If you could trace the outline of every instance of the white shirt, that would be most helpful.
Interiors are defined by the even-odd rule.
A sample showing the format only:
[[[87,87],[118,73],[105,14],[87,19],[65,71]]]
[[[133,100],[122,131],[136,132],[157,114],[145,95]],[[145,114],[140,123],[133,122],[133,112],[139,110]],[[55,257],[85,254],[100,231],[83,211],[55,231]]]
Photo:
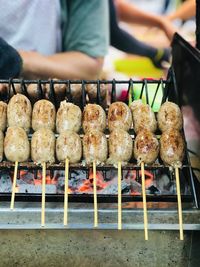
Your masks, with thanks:
[[[6,40],[9,44],[18,49],[29,51],[36,51],[44,55],[50,55],[61,51],[61,47],[60,6],[60,1],[58,0],[0,0],[0,36]]]

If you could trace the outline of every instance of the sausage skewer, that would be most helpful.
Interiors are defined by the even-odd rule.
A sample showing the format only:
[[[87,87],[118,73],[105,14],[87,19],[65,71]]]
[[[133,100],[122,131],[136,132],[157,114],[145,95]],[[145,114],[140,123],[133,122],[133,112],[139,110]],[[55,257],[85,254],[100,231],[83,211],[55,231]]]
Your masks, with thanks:
[[[97,191],[96,176],[96,162],[94,159],[93,164],[93,188],[94,204],[94,227],[98,227],[98,214],[97,199]]]
[[[42,165],[42,204],[41,219],[41,226],[44,227],[45,225],[45,199],[46,189],[45,191],[46,187],[45,189],[46,185],[46,162],[43,162]]]
[[[50,129],[45,128],[41,128],[34,133],[32,137],[31,144],[31,156],[33,161],[41,164],[42,166],[42,196],[41,217],[41,226],[44,227],[45,225],[45,196],[46,176],[46,163],[48,162],[53,163],[55,160],[54,154],[55,152],[55,137],[53,133]]]
[[[176,185],[177,191],[178,207],[179,223],[179,224],[180,240],[184,240],[183,233],[183,227],[182,212],[182,204],[181,199],[180,186],[180,182],[179,171],[178,167],[175,167],[175,171]]]
[[[69,170],[69,160],[70,159],[66,158],[65,163],[65,184],[64,199],[64,216],[63,223],[65,227],[68,223],[68,186]]]
[[[18,163],[20,162],[24,162],[28,160],[30,153],[30,147],[27,135],[24,129],[19,127],[9,127],[7,130],[6,135],[4,141],[4,150],[6,158],[10,161],[15,162],[14,176],[13,179],[12,193],[10,207],[12,209],[14,209],[14,204],[16,189],[17,172],[18,168]]]
[[[145,240],[148,240],[148,221],[147,212],[146,197],[145,181],[144,165],[144,162],[141,162],[141,168],[142,184],[142,192],[143,202],[143,206],[144,222],[144,228],[145,236]]]
[[[169,130],[164,132],[161,137],[160,142],[161,146],[160,153],[161,158],[165,164],[172,166],[175,170],[176,186],[177,190],[178,208],[179,222],[180,240],[183,240],[183,232],[182,211],[182,205],[181,200],[180,185],[179,170],[179,166],[180,166],[184,156],[184,142],[183,138],[181,134],[178,130],[173,129],[169,129]]]
[[[122,205],[121,190],[121,184],[122,172],[121,167],[121,163],[119,160],[118,165],[118,230],[121,230],[122,228]]]
[[[96,178],[96,164],[101,163],[106,161],[107,157],[107,140],[105,135],[101,132],[97,130],[93,130],[86,133],[83,138],[83,154],[85,159],[87,163],[91,164],[92,162],[93,166],[93,186],[94,206],[94,227],[98,227],[98,216],[97,199]]]
[[[14,172],[13,180],[12,193],[11,200],[10,209],[13,210],[14,208],[15,195],[16,189],[17,172],[18,170],[18,161],[15,161],[15,165]]]
[[[159,143],[156,137],[151,131],[147,130],[143,131],[140,131],[137,135],[134,144],[134,155],[141,167],[142,185],[143,208],[144,218],[144,226],[145,240],[148,240],[148,225],[147,210],[146,199],[145,180],[144,163],[148,164],[152,164],[156,159],[158,157],[159,149]]]
[[[81,140],[78,134],[72,131],[68,130],[61,133],[57,139],[56,144],[56,153],[57,159],[61,162],[65,162],[65,179],[64,200],[64,215],[63,222],[64,226],[66,226],[68,222],[68,189],[69,169],[69,163],[76,163],[80,161],[82,154],[82,149]]]
[[[119,129],[117,128],[112,131],[109,137],[109,156],[108,163],[113,164],[117,164],[118,172],[118,229],[121,230],[122,228],[122,212],[121,201],[122,203],[121,196],[121,188],[122,172],[122,168],[121,170],[122,163],[125,163],[129,161],[132,155],[132,147],[133,145],[131,136],[124,130],[123,129]]]

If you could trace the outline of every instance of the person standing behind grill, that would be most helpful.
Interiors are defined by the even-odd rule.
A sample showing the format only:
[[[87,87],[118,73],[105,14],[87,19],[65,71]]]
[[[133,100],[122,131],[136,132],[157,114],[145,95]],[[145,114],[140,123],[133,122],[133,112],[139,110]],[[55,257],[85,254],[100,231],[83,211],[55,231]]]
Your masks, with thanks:
[[[0,14],[1,18],[0,25],[0,33],[3,38],[18,51],[23,61],[22,76],[26,78],[51,78],[56,77],[59,79],[96,79],[101,70],[104,56],[106,55],[109,43],[108,24],[108,4],[107,0],[94,0],[90,1],[86,0],[48,0],[42,1],[38,0],[26,1],[17,0],[13,1],[6,1],[0,0],[1,6]]]
[[[171,23],[160,16],[156,15],[149,14],[139,9],[133,4],[125,0],[109,0],[110,20],[110,41],[112,46],[124,52],[137,55],[144,56],[148,57],[157,68],[162,68],[163,61],[169,61],[170,54],[170,50],[166,48],[157,48],[140,41],[126,31],[119,27],[119,20],[130,23],[135,23],[147,26],[153,26],[158,28],[162,30],[166,35],[171,42],[173,36],[175,32],[175,29]]]

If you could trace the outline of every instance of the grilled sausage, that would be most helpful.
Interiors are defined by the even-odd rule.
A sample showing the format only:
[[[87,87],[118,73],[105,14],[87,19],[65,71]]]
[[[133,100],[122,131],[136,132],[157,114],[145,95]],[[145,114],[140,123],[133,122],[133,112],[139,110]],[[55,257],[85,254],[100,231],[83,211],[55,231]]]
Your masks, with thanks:
[[[0,101],[0,130],[4,132],[7,126],[7,104],[2,101]]]
[[[81,140],[78,134],[74,132],[70,131],[65,131],[60,134],[56,141],[56,154],[57,158],[60,162],[65,161],[66,158],[68,158],[71,163],[76,163],[80,161],[82,154],[82,147]]]
[[[111,104],[108,111],[108,126],[110,131],[112,131],[115,129],[122,129],[126,131],[128,131],[131,127],[132,123],[132,119],[131,112],[129,108],[125,103],[121,102],[115,102]]]
[[[95,129],[103,132],[105,130],[106,124],[106,116],[105,112],[101,106],[99,105],[93,104],[89,104],[84,108],[83,115],[83,129],[85,133],[88,131]]]
[[[165,164],[170,165],[175,167],[180,165],[182,161],[184,156],[185,146],[184,140],[182,134],[178,131],[173,129],[169,129],[162,134],[160,140],[160,156],[162,160]]]
[[[155,135],[151,132],[147,130],[142,130],[144,131],[140,131],[136,137],[134,143],[134,154],[135,160],[136,158],[138,162],[143,162],[147,164],[152,164],[157,159],[159,152],[159,143]]]
[[[4,136],[2,131],[0,129],[0,163],[3,159],[3,152],[4,140]]]
[[[31,104],[28,98],[25,96],[21,94],[15,94],[10,100],[7,107],[7,112],[8,126],[10,127],[15,126],[22,127],[28,133],[31,125],[31,117],[32,109]]]
[[[66,101],[62,101],[60,105],[60,107],[57,112],[56,121],[56,129],[58,133],[60,133],[67,130],[71,130],[77,132],[80,130],[81,125],[82,115],[81,111],[79,107],[71,103],[67,103]]]
[[[70,86],[71,96],[74,104],[79,105],[81,104],[82,94],[82,85],[80,84],[70,84]],[[69,92],[69,87],[68,90]]]
[[[87,84],[86,87],[86,91],[88,95],[90,103],[97,103],[97,84]],[[100,93],[101,105],[105,108],[107,105],[107,88],[105,84],[100,84]]]
[[[163,132],[170,128],[172,128],[176,130],[181,130],[183,126],[183,117],[180,108],[175,103],[167,101],[161,107],[159,111],[157,116],[159,129]]]
[[[30,151],[30,145],[28,139],[28,137],[24,129],[19,127],[13,126],[15,127],[9,127],[7,130],[4,141],[4,151],[5,155],[8,160],[13,162],[17,161],[20,162],[24,162],[28,160],[29,159]]]
[[[55,95],[56,100],[59,104],[59,102],[64,100],[65,98],[66,92],[66,88],[67,88],[66,84],[56,83],[55,82],[59,80],[56,78],[54,78],[53,81],[53,87]],[[50,96],[51,98],[51,93],[54,93],[52,92],[51,91],[51,83],[49,82],[50,83],[46,83],[44,87],[44,92],[46,100],[47,99],[51,99]]]
[[[55,160],[55,155],[54,157],[55,151],[55,137],[53,132],[49,129],[45,128],[42,128],[38,130],[33,134],[31,142],[31,157],[33,161],[39,163],[48,162],[53,163]]]
[[[34,131],[36,131],[41,128],[47,128],[53,131],[55,128],[55,119],[56,113],[54,105],[49,101],[47,100],[39,100],[34,104],[32,118],[32,127]]]
[[[109,137],[109,156],[108,163],[113,164],[115,164],[120,161],[121,162],[127,162],[131,159],[133,148],[133,144],[131,136],[125,131],[121,129],[117,129],[112,131]]]
[[[45,85],[43,84],[41,84],[41,88],[39,90],[38,85],[39,84],[29,84],[27,88],[27,91],[30,97],[31,103],[33,104],[41,98],[41,95],[45,95]]]
[[[154,112],[152,111],[150,106],[147,104],[143,104],[141,100],[136,100],[131,103],[130,108],[132,112],[133,122],[133,127],[135,132],[137,133],[141,130],[146,129],[152,132],[155,132],[157,128],[157,124]]]
[[[83,136],[83,156],[87,163],[92,163],[94,160],[97,161],[97,164],[101,163],[106,161],[107,157],[107,149],[108,151],[107,144],[107,140],[105,135],[101,132],[97,130],[92,130],[88,132]]]

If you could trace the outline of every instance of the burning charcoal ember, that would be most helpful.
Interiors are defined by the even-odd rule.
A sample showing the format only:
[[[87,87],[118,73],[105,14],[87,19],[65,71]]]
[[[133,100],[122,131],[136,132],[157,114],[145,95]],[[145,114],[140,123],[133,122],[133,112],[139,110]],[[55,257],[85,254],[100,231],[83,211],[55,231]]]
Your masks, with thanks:
[[[148,194],[150,194],[155,195],[160,193],[161,192],[157,189],[159,188],[157,188],[153,185],[152,184],[149,188],[148,186],[147,193]]]
[[[105,194],[113,194],[117,195],[118,193],[118,186],[117,177],[114,177],[116,178],[111,181],[113,182],[108,182],[107,186],[98,193]],[[121,189],[122,193],[125,192],[126,192],[126,194],[130,192],[130,184],[126,184],[128,183],[124,180],[122,180],[121,185]]]
[[[87,163],[91,163],[95,160],[97,164],[100,164],[106,161],[107,159],[108,148],[107,147],[107,140],[105,135],[101,132],[97,130],[93,130],[91,131],[86,133],[83,137],[83,155],[86,162]]]
[[[182,134],[178,131],[174,129],[168,129],[170,130],[164,132],[161,136],[160,141],[160,156],[163,162],[168,165],[175,167],[181,166],[182,165],[182,161],[184,157],[185,145],[184,140]]]
[[[161,107],[159,111],[157,116],[159,129],[163,132],[171,128],[172,128],[175,130],[181,130],[183,126],[183,117],[180,108],[175,103],[167,101]]]
[[[143,162],[147,164],[151,164],[154,163],[158,156],[159,152],[159,143],[155,135],[151,132],[147,130],[141,130],[137,135],[134,142],[134,156],[138,163],[139,163]]]
[[[87,178],[86,171],[79,170],[77,171],[73,171],[70,173],[69,184],[68,189],[69,193],[75,193],[79,191],[79,189],[85,181]],[[65,180],[64,171],[56,171],[55,170],[53,179],[56,181],[57,181],[57,192],[59,193],[63,193],[64,191]]]
[[[5,102],[1,101],[0,102],[0,131],[3,131],[4,132],[7,126],[7,104]]]
[[[125,103],[121,102],[115,102],[111,104],[108,111],[108,126],[110,131],[112,131],[116,129],[121,129],[127,131],[131,128],[132,124],[132,117],[131,112],[129,108]]]
[[[31,119],[32,109],[30,101],[27,97],[21,94],[15,94],[10,100],[7,107],[7,112],[8,126],[12,127],[15,126],[23,128],[26,132],[29,132],[31,125]]]
[[[33,134],[31,142],[31,157],[34,162],[39,163],[48,162],[52,163],[55,162],[55,138],[54,134],[51,130],[43,128],[38,130]]]
[[[4,141],[4,135],[2,131],[0,129],[0,163],[3,159],[3,155]]]
[[[69,188],[73,191],[78,192],[80,187],[81,187],[84,182],[85,181],[87,180],[87,176],[86,171],[85,171],[77,170],[79,171],[75,171],[71,172],[71,179],[69,181]]]
[[[109,137],[109,158],[107,162],[110,164],[116,164],[119,162],[125,163],[129,161],[131,159],[132,155],[133,148],[133,144],[131,136],[125,131],[121,129],[117,129],[112,131]]]
[[[84,181],[82,185],[78,188],[78,191],[86,193],[86,192],[89,193],[93,193],[93,173],[94,172],[90,171],[89,176],[89,178]],[[97,191],[99,191],[103,189],[103,188],[107,186],[107,184],[104,179],[104,177],[102,173],[103,172],[98,171],[97,170],[96,175]]]
[[[97,130],[103,132],[105,132],[104,131],[106,127],[106,114],[102,107],[99,105],[93,104],[89,104],[84,108],[83,115],[83,129],[85,133],[92,130]]]
[[[138,182],[134,180],[131,180],[130,183],[131,194],[134,195],[141,195],[142,191],[142,185]]]
[[[19,127],[9,127],[7,130],[6,135],[4,141],[4,151],[6,158],[10,161],[14,162],[18,161],[19,162],[23,162],[28,161],[30,154],[30,145],[28,139],[28,137],[24,129],[23,129]]]
[[[82,115],[81,109],[77,106],[71,103],[67,103],[66,101],[62,101],[59,108],[57,112],[56,121],[56,130],[59,134],[60,133],[64,131],[69,130],[76,132],[80,132],[79,131],[81,127]]]
[[[81,160],[82,152],[82,147],[81,140],[79,136],[79,135],[74,132],[70,131],[65,131],[60,134],[56,141],[56,154],[57,158],[60,162],[65,161],[66,158],[68,158],[70,163],[76,163],[80,161]]]
[[[140,195],[142,191],[141,178],[141,171],[131,170],[130,172],[129,170],[126,176],[126,179],[130,181],[131,189],[131,194],[136,195]],[[149,171],[145,170],[144,172],[145,176],[145,185],[146,191],[148,194],[152,194],[151,188],[157,189],[156,186],[154,178],[154,175]],[[159,191],[158,189],[157,191]]]
[[[158,173],[156,181],[157,187],[160,190],[161,194],[172,194],[176,193],[174,191],[175,186],[174,181],[171,181],[170,177],[166,174],[159,175]]]
[[[0,192],[6,193],[9,192],[13,191],[12,190],[12,182],[11,177],[9,172],[6,172],[2,171],[0,177]]]
[[[21,193],[41,193],[42,191],[42,172],[40,171],[37,172],[37,176],[36,177],[34,173],[27,171],[21,170],[20,173],[20,179],[18,180],[17,181],[18,192]],[[46,188],[46,193],[52,194],[56,194],[57,190],[57,182],[53,179],[51,179],[49,170],[48,172],[47,170],[46,179],[46,185],[45,190]]]
[[[53,131],[54,131],[55,127],[55,121],[56,113],[54,105],[49,101],[44,99],[36,102],[33,107],[32,120],[32,127],[34,131],[37,131],[38,129],[45,128],[49,129]]]
[[[41,194],[42,192],[42,185],[40,184],[41,185],[36,185],[21,183],[17,183],[18,191],[18,193],[37,194]],[[49,194],[56,194],[57,190],[56,185],[52,185],[46,184],[45,189],[46,193]]]
[[[30,184],[34,184],[34,181],[36,177],[35,176],[34,173],[28,171],[22,170],[20,170],[20,183],[18,180],[18,183]]]
[[[130,108],[132,112],[133,122],[133,127],[135,132],[137,133],[141,130],[144,129],[148,130],[152,132],[155,132],[157,128],[157,123],[154,112],[152,111],[150,106],[142,103],[142,100],[136,100],[131,103]]]

